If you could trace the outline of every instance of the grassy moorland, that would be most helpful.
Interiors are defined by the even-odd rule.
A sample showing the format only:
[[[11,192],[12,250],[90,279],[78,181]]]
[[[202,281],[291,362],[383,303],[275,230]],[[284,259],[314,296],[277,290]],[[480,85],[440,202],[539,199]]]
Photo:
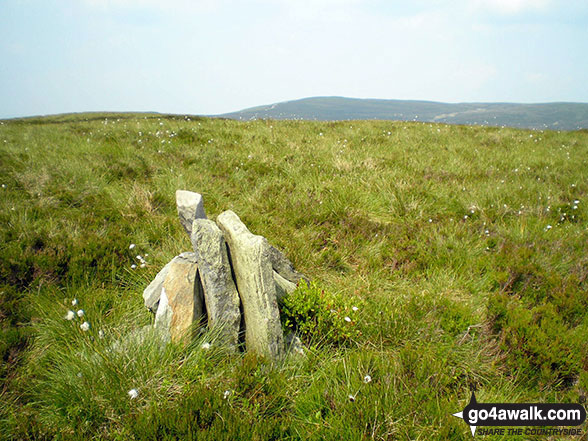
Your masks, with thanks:
[[[82,114],[0,122],[0,352],[0,439],[164,439],[471,440],[470,427],[450,414],[463,410],[474,387],[479,402],[579,402],[588,390],[588,133],[520,130],[381,121],[357,122],[236,121],[155,115]],[[279,247],[316,285],[294,292],[282,310],[308,346],[307,356],[271,365],[250,355],[228,356],[214,346],[214,336],[204,334],[189,347],[159,344],[157,338],[137,339],[128,336],[153,320],[142,304],[142,290],[166,262],[191,246],[176,216],[174,193],[177,188],[201,192],[209,218],[232,208],[252,230]],[[84,318],[64,319],[74,298],[85,312]],[[136,256],[144,256],[147,266],[141,267]],[[86,332],[79,327],[84,320],[91,325]]]

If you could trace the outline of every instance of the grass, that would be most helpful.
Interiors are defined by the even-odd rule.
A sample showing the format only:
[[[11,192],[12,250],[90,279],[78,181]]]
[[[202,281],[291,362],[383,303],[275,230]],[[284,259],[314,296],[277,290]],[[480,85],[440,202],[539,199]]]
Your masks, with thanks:
[[[3,357],[0,380],[0,439],[379,439],[470,439],[469,427],[451,414],[463,409],[474,387],[479,402],[576,402],[585,398],[588,382],[588,297],[587,293],[588,133],[537,131],[382,121],[340,122],[260,121],[246,122],[148,114],[84,114],[0,121],[0,347]],[[274,366],[249,354],[228,355],[214,348],[214,336],[204,333],[190,345],[163,345],[153,336],[139,337],[152,318],[142,305],[141,292],[164,264],[191,245],[177,218],[173,197],[176,188],[201,192],[209,219],[228,209],[234,210],[254,233],[264,235],[316,284],[296,293],[283,309],[308,346],[306,358],[291,357]],[[83,319],[64,319],[75,297],[86,313]],[[138,254],[146,257],[147,267],[130,269]],[[92,326],[85,332],[78,326],[85,320]],[[129,398],[130,389],[138,389],[137,399]],[[202,342],[213,342],[210,350],[202,349]]]

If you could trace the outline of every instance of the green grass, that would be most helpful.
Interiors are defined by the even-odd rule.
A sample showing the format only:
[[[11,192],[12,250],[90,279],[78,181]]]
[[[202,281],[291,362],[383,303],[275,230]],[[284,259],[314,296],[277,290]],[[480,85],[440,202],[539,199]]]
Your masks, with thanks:
[[[148,114],[80,114],[0,122],[0,347],[3,357],[0,372],[0,439],[314,439],[472,439],[467,425],[451,415],[465,407],[473,387],[480,402],[578,402],[588,390],[588,257],[588,134],[379,121],[326,122],[264,121],[241,122]],[[315,284],[299,291],[284,306],[286,326],[299,332],[308,346],[306,358],[292,357],[273,365],[246,354],[228,355],[214,347],[214,336],[205,333],[189,346],[160,344],[157,339],[136,337],[153,320],[142,304],[142,290],[169,259],[192,247],[177,218],[174,197],[176,188],[201,192],[209,219],[228,209],[234,210],[254,233],[263,235],[286,254]],[[80,319],[64,320],[75,297],[92,328],[84,333]],[[147,258],[147,268],[130,269],[138,253]],[[135,387],[140,395],[132,400],[127,392]],[[213,343],[210,351],[201,348],[204,341]]]

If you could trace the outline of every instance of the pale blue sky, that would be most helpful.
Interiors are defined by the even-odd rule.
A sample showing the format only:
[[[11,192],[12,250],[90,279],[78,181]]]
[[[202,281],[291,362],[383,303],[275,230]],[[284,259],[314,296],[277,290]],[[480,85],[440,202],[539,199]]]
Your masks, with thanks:
[[[584,0],[401,0],[191,0],[0,0],[0,118],[82,111],[153,111],[186,114],[218,114],[253,106],[306,97],[335,95],[361,98],[416,99],[452,102],[476,101],[540,102],[563,101],[588,102],[588,2]]]

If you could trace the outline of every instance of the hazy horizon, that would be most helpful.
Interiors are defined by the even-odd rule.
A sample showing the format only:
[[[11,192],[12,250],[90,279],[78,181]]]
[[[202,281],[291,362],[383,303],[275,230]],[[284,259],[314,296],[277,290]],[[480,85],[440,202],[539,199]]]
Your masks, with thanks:
[[[241,2],[230,0],[168,0],[84,0],[75,3],[59,0],[49,3],[36,0],[8,0],[0,3],[0,55],[3,61],[0,71],[0,118],[92,111],[127,111],[206,115],[222,114],[258,106],[313,97],[335,96],[362,99],[385,99],[464,103],[588,103],[588,61],[584,55],[588,32],[588,4],[576,0],[563,3],[547,0],[414,1],[408,4],[375,0],[260,0]]]

